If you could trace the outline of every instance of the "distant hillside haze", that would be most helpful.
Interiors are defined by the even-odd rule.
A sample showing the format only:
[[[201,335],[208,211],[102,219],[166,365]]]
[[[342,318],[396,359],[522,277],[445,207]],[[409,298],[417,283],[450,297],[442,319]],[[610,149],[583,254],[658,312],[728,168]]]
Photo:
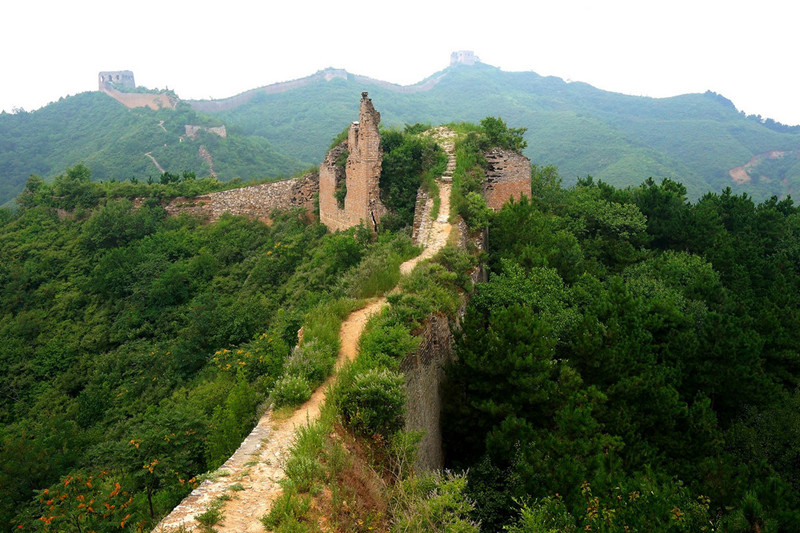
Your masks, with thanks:
[[[587,174],[620,187],[641,183],[642,179],[668,177],[683,182],[693,198],[731,186],[735,192],[746,192],[759,199],[792,194],[800,181],[800,128],[783,127],[772,121],[743,116],[725,97],[711,92],[664,98],[637,97],[600,90],[587,84],[538,75],[533,72],[506,72],[480,62],[472,66],[455,64],[413,86],[403,87],[331,69],[298,81],[256,89],[222,101],[195,101],[190,105],[210,113],[229,124],[239,125],[245,133],[262,136],[280,150],[306,161],[321,161],[329,139],[339,132],[357,110],[357,93],[368,90],[387,125],[421,122],[440,123],[479,120],[486,116],[502,116],[511,126],[528,128],[526,154],[536,165],[556,164],[568,186]],[[787,157],[767,159],[768,167],[748,166],[747,179],[734,180],[730,171],[747,165],[755,156],[775,152],[787,152]],[[214,111],[216,102],[226,104]]]
[[[402,86],[334,69],[325,69],[308,77],[250,90],[227,99],[180,102],[175,110],[130,109],[99,92],[70,96],[31,113],[0,114],[0,206],[10,201],[22,190],[29,175],[37,174],[48,180],[81,161],[89,167],[95,180],[159,177],[162,169],[177,173],[191,171],[202,177],[215,172],[219,179],[260,179],[295,173],[322,160],[331,140],[357,115],[360,92],[368,90],[386,128],[419,122],[435,124],[465,121],[476,122],[487,116],[501,116],[510,126],[527,128],[525,154],[537,165],[557,165],[567,186],[588,175],[619,187],[638,184],[648,177],[673,179],[684,183],[692,199],[730,186],[735,193],[746,192],[758,200],[796,193],[800,184],[800,129],[742,114],[725,97],[711,92],[664,98],[648,98],[603,91],[589,85],[526,72],[507,72],[476,61],[473,65],[454,64],[411,86]],[[184,136],[185,124],[228,127],[226,140],[207,132],[195,139]]]
[[[155,180],[165,171],[177,174],[193,172],[198,176],[216,175],[220,180],[266,178],[293,174],[303,169],[305,164],[276,150],[262,137],[242,134],[234,128],[228,128],[224,138],[215,133],[213,127],[222,125],[219,119],[198,113],[182,102],[174,109],[129,108],[100,91],[83,93],[65,98],[36,111],[13,114],[0,114],[0,206],[11,201],[22,191],[29,176],[33,174],[48,179],[63,173],[66,168],[82,163],[89,167],[94,181],[136,179],[140,181]],[[187,125],[200,127],[189,130],[192,135],[187,135]]]

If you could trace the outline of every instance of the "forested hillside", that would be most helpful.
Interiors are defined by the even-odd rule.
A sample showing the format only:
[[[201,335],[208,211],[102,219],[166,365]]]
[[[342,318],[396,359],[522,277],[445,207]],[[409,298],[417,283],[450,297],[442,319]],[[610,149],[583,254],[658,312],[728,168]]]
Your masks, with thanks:
[[[273,225],[229,216],[207,226],[190,217],[168,218],[156,197],[135,209],[127,198],[96,197],[92,206],[83,195],[79,209],[61,218],[40,193],[27,199],[17,213],[0,209],[0,433],[0,522],[2,530],[83,531],[147,530],[199,483],[198,474],[218,468],[252,428],[259,406],[270,392],[275,405],[304,400],[330,371],[337,352],[320,347],[292,354],[299,327],[305,325],[307,339],[328,328],[335,338],[341,314],[352,308],[351,297],[371,296],[382,268],[395,268],[413,249],[407,236],[388,234],[372,243],[370,233],[354,230],[334,236],[296,211],[274,216]],[[85,187],[85,167],[70,169],[60,186]],[[278,379],[291,371],[290,380]]]
[[[489,228],[489,282],[477,286],[457,341],[457,362],[446,371],[451,378],[445,410],[446,453],[451,468],[469,470],[465,494],[476,504],[473,519],[480,519],[482,531],[599,531],[797,531],[800,523],[800,394],[800,358],[796,349],[800,342],[800,213],[791,200],[756,203],[729,190],[708,194],[691,204],[682,185],[670,180],[623,189],[584,179],[571,189],[560,188],[556,169],[536,168],[533,200],[508,205],[492,218]]]
[[[81,162],[91,169],[93,178],[100,181],[137,179],[142,182],[162,174],[156,163],[165,171],[175,174],[190,172],[202,177],[209,176],[212,169],[199,152],[202,146],[210,156],[213,170],[222,181],[240,177],[246,180],[292,174],[305,166],[296,159],[277,152],[264,138],[243,135],[234,128],[229,129],[227,139],[202,130],[195,138],[185,137],[185,125],[217,126],[222,124],[219,120],[197,113],[184,104],[179,104],[177,109],[152,110],[145,108],[129,109],[105,94],[96,91],[64,98],[37,111],[12,114],[0,113],[0,206],[20,193],[27,179],[32,174],[48,179]]]
[[[524,131],[489,116],[478,125],[453,123],[455,160],[449,206],[454,225],[460,216],[473,236],[488,230],[488,250],[450,246],[399,282],[401,292],[387,296],[389,308],[367,327],[359,356],[334,389],[331,416],[301,435],[285,492],[263,523],[310,532],[315,519],[351,532],[379,525],[401,531],[797,531],[800,520],[800,355],[800,211],[790,199],[758,202],[728,189],[690,201],[685,186],[669,179],[620,188],[589,177],[563,188],[557,168],[534,166],[532,195],[493,213],[480,195],[488,148],[524,149]],[[446,166],[441,152],[418,125],[383,132],[382,198],[396,211],[376,236],[359,227],[333,235],[298,211],[275,215],[271,225],[227,215],[211,225],[186,216],[167,218],[161,198],[215,189],[220,183],[186,174],[161,176],[160,183],[92,183],[87,166],[75,165],[49,183],[29,178],[17,212],[0,210],[0,522],[6,531],[147,530],[235,449],[269,398],[273,406],[295,405],[307,399],[334,367],[340,321],[364,299],[392,289],[400,280],[399,265],[417,252],[406,235],[414,191]],[[454,328],[456,361],[448,367],[442,412],[445,459],[451,472],[417,476],[410,467],[419,435],[402,431],[404,395],[401,361],[419,345],[418,333],[433,314]],[[355,486],[351,455],[356,457],[385,492]],[[468,273],[478,259],[486,263],[489,281],[473,285]],[[364,506],[353,496],[371,491],[374,499]],[[292,351],[302,324],[304,345]],[[462,318],[458,309],[466,294],[470,301]]]
[[[420,83],[441,78],[430,90],[414,91],[349,75],[347,79],[332,77],[329,82],[320,77],[289,91],[269,93],[254,91],[248,103],[214,114],[228,123],[240,126],[243,132],[265,138],[278,149],[309,163],[321,161],[325,144],[358,109],[352,95],[366,89],[379,107],[385,125],[424,122],[435,124],[462,121],[476,122],[486,116],[502,116],[516,126],[527,128],[525,154],[535,162],[557,165],[567,186],[588,175],[619,187],[634,186],[648,177],[673,179],[685,183],[690,199],[731,186],[735,194],[746,192],[759,200],[792,193],[800,183],[800,158],[800,128],[792,128],[758,117],[744,117],[729,100],[712,92],[656,99],[602,91],[582,82],[569,83],[554,77],[543,77],[533,72],[507,72],[479,62],[474,66],[454,65]],[[792,152],[758,168],[749,168],[746,183],[734,182],[728,171],[747,164],[754,156],[773,151]]]
[[[534,161],[558,165],[568,186],[589,175],[617,186],[637,185],[643,177],[670,178],[685,183],[690,199],[731,186],[735,194],[746,192],[758,200],[791,194],[800,184],[800,127],[789,127],[761,117],[745,117],[724,97],[711,92],[657,99],[624,95],[529,72],[507,72],[478,62],[475,66],[453,65],[410,88],[357,76],[312,76],[285,90],[247,91],[238,104],[212,114],[190,111],[184,102],[175,110],[128,109],[101,92],[87,93],[65,98],[38,111],[0,115],[0,206],[16,196],[31,173],[48,179],[78,163],[87,164],[96,180],[143,178],[161,173],[148,154],[170,173],[192,172],[206,177],[212,169],[199,151],[202,145],[210,154],[215,172],[222,181],[241,176],[244,180],[289,174],[321,161],[328,141],[356,114],[357,102],[352,96],[366,89],[379,105],[386,126],[418,123],[476,122],[486,116],[502,116],[527,130],[525,154]],[[229,127],[227,140],[203,131],[197,139],[184,137],[184,124],[221,125]],[[209,102],[193,102],[199,108],[209,108]]]

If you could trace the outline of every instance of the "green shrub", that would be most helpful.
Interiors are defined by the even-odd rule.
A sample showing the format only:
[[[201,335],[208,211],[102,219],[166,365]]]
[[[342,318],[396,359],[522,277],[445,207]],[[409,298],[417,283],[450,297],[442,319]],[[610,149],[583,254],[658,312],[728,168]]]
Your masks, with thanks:
[[[212,505],[211,507],[201,514],[194,516],[194,519],[201,524],[202,530],[207,531],[212,531],[213,526],[217,524],[223,520],[224,516],[218,505]]]
[[[330,350],[334,355],[338,354],[340,344],[339,333],[342,321],[345,317],[357,307],[357,301],[349,298],[341,298],[315,306],[306,314],[304,322],[304,345],[314,342]]]
[[[336,358],[336,354],[330,346],[324,346],[319,343],[313,341],[294,348],[291,355],[287,360],[285,364],[285,373],[289,375],[302,376],[306,378],[311,385],[316,385],[320,384],[331,374]]]
[[[312,392],[308,380],[302,376],[287,374],[277,381],[272,392],[272,399],[275,407],[300,405],[311,397]]]
[[[404,378],[402,374],[386,370],[373,369],[356,375],[346,389],[342,391],[341,406],[341,411],[344,422],[354,431],[360,434],[368,436],[375,435],[390,436],[402,428],[405,401]]]
[[[521,150],[527,147],[527,142],[523,137],[528,128],[509,128],[505,122],[499,117],[487,117],[482,120],[480,124],[484,131],[487,143],[491,147],[497,147],[521,153]]]
[[[444,532],[453,533],[477,533],[480,525],[469,519],[475,505],[463,494],[467,483],[466,476],[450,474],[432,473],[420,477],[412,476],[400,484],[395,492],[395,507],[394,511],[395,521],[393,531],[412,533]]]
[[[324,479],[324,470],[322,464],[316,459],[307,455],[293,454],[286,463],[285,470],[286,474],[290,479],[296,489],[301,492],[308,492],[315,483]]]
[[[310,509],[311,505],[311,501],[310,497],[301,497],[293,490],[286,489],[278,498],[274,503],[268,515],[264,516],[261,520],[264,525],[268,530],[283,531],[287,532],[292,531],[300,532],[311,531],[308,524],[301,522]]]
[[[488,227],[491,221],[492,213],[491,209],[487,206],[486,202],[482,195],[476,192],[469,192],[464,199],[464,201],[460,206],[459,213],[471,230],[480,230]]]
[[[360,357],[370,360],[380,359],[377,355],[382,354],[397,362],[416,349],[420,340],[412,336],[407,327],[394,321],[389,314],[382,314],[370,321],[360,340]],[[395,367],[395,363],[389,366]]]

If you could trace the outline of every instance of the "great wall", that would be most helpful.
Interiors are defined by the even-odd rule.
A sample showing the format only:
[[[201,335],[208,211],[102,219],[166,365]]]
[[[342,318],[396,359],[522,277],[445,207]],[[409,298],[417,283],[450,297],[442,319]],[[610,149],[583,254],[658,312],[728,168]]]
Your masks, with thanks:
[[[121,71],[106,71],[98,73],[98,89],[129,108],[147,107],[154,110],[165,108],[175,108],[178,101],[177,97],[165,92],[154,93],[146,92],[131,92],[136,88],[133,71],[127,70]]]
[[[319,219],[333,232],[362,224],[376,232],[381,217],[387,212],[380,200],[379,182],[382,157],[378,127],[380,116],[365,91],[361,99],[359,120],[351,124],[347,139],[329,151],[317,174],[308,174],[298,178],[215,193],[195,198],[173,200],[166,208],[170,214],[187,212],[213,221],[226,212],[267,220],[272,210],[299,207],[312,210],[314,194],[319,193]],[[277,421],[269,409],[239,448],[220,469],[226,475],[207,479],[158,524],[153,533],[186,532],[201,529],[194,517],[204,512],[236,483],[241,487],[235,498],[226,500],[221,508],[226,520],[215,526],[218,532],[263,532],[262,518],[282,491],[280,481],[286,476],[284,468],[297,428],[318,418],[326,389],[334,375],[288,418]],[[400,367],[406,378],[406,429],[422,431],[416,465],[418,470],[435,470],[444,467],[440,427],[440,385],[444,378],[443,367],[452,357],[452,325],[446,317],[433,315],[425,323],[418,348],[401,362]],[[451,241],[463,247],[469,239],[480,247],[484,244],[485,234],[470,236],[463,221],[454,226],[450,221],[450,191],[455,162],[454,132],[440,126],[430,132],[448,156],[448,165],[443,175],[437,179],[440,206],[438,216],[431,218],[433,200],[422,190],[418,193],[413,228],[413,239],[424,251],[400,266],[401,274],[409,274],[419,262],[431,257]],[[489,163],[484,194],[490,208],[497,209],[510,199],[530,194],[530,161],[518,154],[494,150],[486,155]],[[342,324],[340,335],[342,343],[337,366],[356,357],[360,335],[368,319],[387,305],[385,296],[350,314]],[[341,206],[336,196],[342,183],[346,183],[346,192]],[[478,267],[472,274],[474,283],[482,280],[483,271]],[[346,150],[348,154],[345,165],[340,164]]]

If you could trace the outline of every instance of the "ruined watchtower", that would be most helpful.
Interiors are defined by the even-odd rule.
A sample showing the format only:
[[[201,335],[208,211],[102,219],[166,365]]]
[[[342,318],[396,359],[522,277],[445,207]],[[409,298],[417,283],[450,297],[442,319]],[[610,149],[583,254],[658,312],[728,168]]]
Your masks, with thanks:
[[[480,60],[475,56],[474,51],[466,50],[452,52],[450,62],[450,66],[459,64],[463,65],[472,66],[476,63],[475,62]]]
[[[100,72],[98,76],[98,84],[101,91],[105,89],[114,87],[119,88],[135,88],[134,73],[129,70],[125,70],[121,71],[112,71]]]
[[[319,176],[319,192],[320,220],[331,230],[343,230],[363,222],[375,232],[380,220],[387,211],[380,199],[379,181],[381,172],[382,156],[378,126],[380,119],[380,113],[376,111],[367,92],[362,92],[358,122],[353,122],[348,130],[348,139],[329,151],[320,167]]]

